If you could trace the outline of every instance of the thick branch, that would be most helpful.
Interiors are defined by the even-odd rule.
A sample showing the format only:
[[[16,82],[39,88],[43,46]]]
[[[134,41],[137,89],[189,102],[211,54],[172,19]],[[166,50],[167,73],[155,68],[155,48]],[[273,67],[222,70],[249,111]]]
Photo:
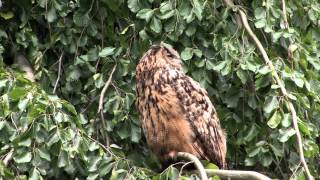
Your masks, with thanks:
[[[229,179],[246,180],[248,179],[253,180],[270,180],[272,179],[264,175],[257,172],[251,171],[230,170],[220,170],[206,169],[206,172],[208,176],[218,176],[222,179]]]
[[[257,37],[253,32],[248,22],[246,14],[240,9],[237,9],[237,12],[240,14],[243,26],[258,48],[266,64],[268,65],[272,72],[272,74],[280,88],[281,91],[283,95],[286,99],[289,105],[289,109],[291,113],[292,117],[293,124],[295,129],[298,143],[299,154],[300,160],[304,168],[306,173],[309,180],[310,180],[314,179],[310,172],[304,157],[303,147],[302,144],[302,140],[298,125],[298,118],[296,112],[296,111],[288,96],[288,93],[282,81],[277,73],[275,68],[269,58],[266,52],[261,43]],[[230,7],[234,5],[232,1],[233,0],[224,0],[225,4]]]
[[[195,156],[189,153],[183,152],[178,152],[177,154],[177,158],[178,157],[192,161],[195,165],[199,172],[201,179],[202,180],[207,180],[208,178],[208,176],[218,176],[222,179],[233,179],[244,180],[248,179],[257,180],[271,180],[270,178],[264,175],[257,172],[251,171],[230,170],[219,170],[205,169],[199,159]]]
[[[196,167],[199,171],[200,176],[201,180],[208,180],[208,178],[206,172],[206,171],[203,166],[199,159],[195,156],[189,153],[185,152],[178,152],[177,155],[177,157],[179,157],[190,160],[191,161],[195,164]]]

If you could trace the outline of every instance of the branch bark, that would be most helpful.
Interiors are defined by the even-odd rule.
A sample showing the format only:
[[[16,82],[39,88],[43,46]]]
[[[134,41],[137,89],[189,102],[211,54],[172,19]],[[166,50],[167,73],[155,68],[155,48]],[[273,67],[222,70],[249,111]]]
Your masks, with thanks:
[[[208,180],[208,178],[206,172],[206,171],[203,166],[199,159],[195,156],[189,153],[185,152],[178,152],[177,155],[177,157],[179,157],[190,160],[191,161],[195,164],[196,167],[199,171],[200,176],[201,180]]]
[[[270,180],[272,179],[260,173],[252,171],[248,171],[232,170],[220,170],[206,169],[206,174],[207,172],[208,176],[214,176],[214,175],[218,176],[222,179],[229,179],[246,180],[248,179],[253,180]]]
[[[59,58],[58,63],[59,61],[58,68],[58,74],[56,82],[53,90],[53,94],[57,93],[56,92],[56,89],[58,84],[60,80],[61,72],[62,60],[64,53],[62,52]]]
[[[292,117],[293,125],[296,132],[297,139],[299,152],[299,157],[302,164],[309,180],[313,180],[314,179],[310,172],[307,164],[304,157],[303,146],[302,140],[298,125],[298,119],[295,108],[290,100],[289,95],[285,87],[285,86],[277,73],[275,68],[268,56],[263,46],[257,37],[253,32],[248,22],[247,16],[246,15],[243,10],[239,9],[237,9],[237,11],[241,18],[242,24],[249,35],[253,40],[261,54],[266,64],[268,65],[272,72],[272,75],[275,79],[277,83],[280,87],[281,92],[285,98],[287,100]],[[224,0],[224,3],[229,7],[234,7],[234,4],[232,0]]]
[[[99,112],[103,110],[103,102],[105,93],[107,90],[111,82],[113,74],[115,70],[117,65],[115,64],[110,74],[108,79],[103,88],[100,94],[99,102],[98,111]]]
[[[117,64],[115,64],[110,74],[108,79],[103,88],[100,94],[98,110],[98,113],[100,113],[100,115],[102,123],[103,129],[102,131],[106,129],[106,127],[103,111],[103,104],[104,96],[107,90],[110,85],[112,80],[113,74],[115,71]],[[109,137],[107,133],[106,134],[102,133],[104,139],[105,139],[107,147],[109,147],[110,143],[110,141]]]
[[[205,169],[199,159],[195,156],[189,153],[185,152],[179,152],[177,153],[177,157],[178,157],[189,160],[194,163],[199,172],[201,180],[207,180],[208,178],[208,176],[218,176],[222,179],[233,179],[244,180],[248,179],[257,180],[271,180],[270,178],[264,175],[257,172],[251,171],[231,170],[219,170]]]

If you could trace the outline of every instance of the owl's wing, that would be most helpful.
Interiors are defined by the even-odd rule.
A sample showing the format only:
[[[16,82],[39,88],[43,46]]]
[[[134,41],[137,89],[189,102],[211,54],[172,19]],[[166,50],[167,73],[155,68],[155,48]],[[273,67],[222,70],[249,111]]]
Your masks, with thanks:
[[[193,146],[196,151],[205,159],[212,161],[218,165],[222,168],[226,167],[225,166],[226,142],[224,133],[220,126],[220,123],[216,111],[211,102],[208,96],[206,91],[195,81],[191,78],[179,71],[172,69],[163,72],[159,75],[161,80],[160,87],[165,87],[166,91],[171,92],[170,103],[175,103],[171,106],[178,107],[182,113],[180,116],[184,116],[185,120],[187,120],[190,124],[194,134],[194,139]],[[175,111],[172,109],[167,109],[168,113]],[[176,97],[172,98],[172,93],[174,92],[175,96]],[[166,97],[166,92],[161,95]]]

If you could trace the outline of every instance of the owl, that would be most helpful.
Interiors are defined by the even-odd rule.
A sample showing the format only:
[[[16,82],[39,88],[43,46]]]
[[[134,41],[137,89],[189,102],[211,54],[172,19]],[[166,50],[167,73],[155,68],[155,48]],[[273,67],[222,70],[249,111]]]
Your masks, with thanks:
[[[201,159],[207,160],[216,164],[221,168],[225,168],[226,164],[225,158],[226,154],[226,139],[224,131],[221,127],[217,113],[207,94],[206,90],[201,87],[199,83],[195,81],[184,73],[182,69],[182,62],[180,56],[174,49],[161,45],[154,45],[146,52],[140,60],[136,68],[136,84],[137,99],[136,103],[139,113],[147,143],[154,154],[163,162],[174,159],[178,152],[187,152],[192,154]]]

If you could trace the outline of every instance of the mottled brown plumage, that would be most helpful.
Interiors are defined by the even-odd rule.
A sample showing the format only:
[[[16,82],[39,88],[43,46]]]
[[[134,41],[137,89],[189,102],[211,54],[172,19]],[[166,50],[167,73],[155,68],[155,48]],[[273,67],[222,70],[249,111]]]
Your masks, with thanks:
[[[174,50],[161,45],[152,47],[142,57],[136,69],[137,91],[137,106],[140,113],[144,132],[148,144],[153,152],[162,160],[167,160],[174,157],[177,152],[187,152],[195,155],[201,159],[205,159],[217,164],[221,168],[225,168],[226,142],[225,136],[220,124],[216,111],[209,98],[206,91],[195,81],[183,73],[179,54]]]

